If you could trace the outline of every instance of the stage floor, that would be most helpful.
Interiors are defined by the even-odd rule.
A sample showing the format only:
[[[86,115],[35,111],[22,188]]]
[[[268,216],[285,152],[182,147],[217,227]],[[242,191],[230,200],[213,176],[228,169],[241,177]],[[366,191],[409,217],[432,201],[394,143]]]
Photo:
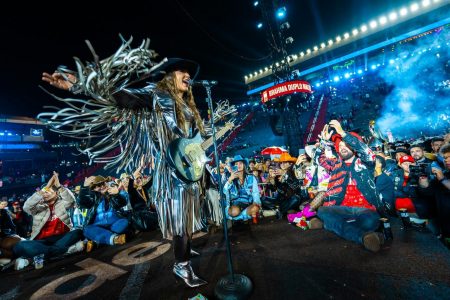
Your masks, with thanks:
[[[371,299],[375,298],[392,299],[450,299],[450,252],[429,231],[402,230],[397,220],[393,225],[394,241],[375,254],[368,252],[359,245],[344,240],[325,230],[304,231],[289,224],[284,220],[265,218],[256,225],[241,225],[233,227],[230,237],[235,272],[248,276],[253,281],[254,289],[250,299]],[[200,276],[208,281],[208,285],[193,289],[185,287],[184,282],[176,282],[172,273],[173,255],[169,242],[161,239],[159,232],[141,234],[125,245],[97,249],[89,254],[83,253],[70,256],[63,260],[48,262],[43,269],[34,270],[32,266],[20,271],[6,270],[0,274],[0,299],[71,299],[79,297],[83,299],[186,299],[200,293],[209,299],[214,299],[214,288],[220,277],[227,274],[227,266],[223,236],[221,231],[215,233],[202,233],[197,235],[193,242],[194,248],[202,254],[192,260],[194,268]]]

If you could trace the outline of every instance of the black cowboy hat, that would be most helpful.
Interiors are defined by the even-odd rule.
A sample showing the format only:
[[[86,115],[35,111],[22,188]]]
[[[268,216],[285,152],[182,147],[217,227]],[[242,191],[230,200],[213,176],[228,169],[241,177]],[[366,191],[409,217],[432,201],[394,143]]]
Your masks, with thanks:
[[[157,81],[163,78],[165,74],[177,70],[184,70],[188,72],[192,80],[194,80],[198,74],[200,68],[198,63],[194,61],[186,59],[178,58],[165,58],[160,62],[162,62],[153,72],[155,75],[152,76],[153,79]]]

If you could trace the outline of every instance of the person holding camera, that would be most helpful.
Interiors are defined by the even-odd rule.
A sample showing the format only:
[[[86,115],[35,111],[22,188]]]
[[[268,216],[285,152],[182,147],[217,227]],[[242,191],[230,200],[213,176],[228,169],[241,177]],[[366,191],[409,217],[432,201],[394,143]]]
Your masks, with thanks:
[[[79,207],[89,209],[85,220],[84,235],[90,240],[87,245],[86,251],[91,252],[94,245],[92,242],[93,241],[99,244],[118,245],[126,243],[126,237],[125,233],[129,224],[127,218],[122,215],[121,208],[127,204],[127,200],[123,193],[119,193],[118,184],[109,177],[97,176],[91,176],[85,179],[83,186],[80,190],[80,194],[78,200]]]
[[[224,186],[224,192],[226,196],[226,217],[231,220],[241,220],[245,221],[252,218],[255,219],[259,212],[261,205],[260,194],[257,180],[254,175],[246,173],[247,164],[247,160],[240,155],[236,155],[231,162],[231,165],[233,165],[231,174]]]
[[[425,219],[433,217],[433,209],[431,203],[427,199],[425,192],[421,186],[427,181],[427,174],[426,170],[416,165],[416,163],[413,157],[408,155],[400,156],[399,163],[400,169],[393,171],[391,177],[394,183],[395,203],[395,207],[398,212],[401,209],[407,209],[408,213],[412,214],[411,220],[416,223],[423,223],[424,221],[419,219]]]

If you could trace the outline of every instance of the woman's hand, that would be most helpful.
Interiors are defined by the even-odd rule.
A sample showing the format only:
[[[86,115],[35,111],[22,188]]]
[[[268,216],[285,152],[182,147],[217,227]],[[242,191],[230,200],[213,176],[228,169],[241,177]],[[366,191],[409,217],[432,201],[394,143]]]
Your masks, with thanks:
[[[303,153],[302,155],[299,155],[295,164],[295,165],[299,166],[298,165],[302,164],[306,161],[306,157]]]
[[[44,72],[42,75],[42,80],[50,84],[51,85],[64,90],[68,90],[77,82],[77,78],[73,74],[56,72],[52,74],[51,74]]]

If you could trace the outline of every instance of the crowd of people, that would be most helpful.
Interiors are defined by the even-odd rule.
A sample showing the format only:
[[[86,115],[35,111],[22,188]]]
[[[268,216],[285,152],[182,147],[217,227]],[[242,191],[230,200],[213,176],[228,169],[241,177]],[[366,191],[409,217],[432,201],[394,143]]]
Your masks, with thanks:
[[[306,146],[302,154],[295,158],[286,152],[264,160],[244,157],[237,155],[220,163],[220,174],[210,166],[211,181],[203,201],[203,224],[205,232],[209,227],[221,226],[222,217],[218,183],[223,183],[225,218],[234,222],[258,222],[259,217],[275,215],[299,226],[314,229],[324,228],[345,239],[361,244],[368,250],[377,252],[390,236],[383,232],[382,224],[387,220],[408,214],[408,222],[402,217],[403,226],[427,228],[446,245],[450,247],[450,134],[432,139],[429,144],[417,143],[407,144],[402,142],[390,143],[371,149],[357,133],[345,131],[337,120],[331,120],[323,129],[316,143]],[[61,184],[57,173],[25,200],[9,202],[4,197],[0,203],[1,222],[0,263],[20,270],[43,257],[49,260],[84,251],[90,252],[102,245],[123,245],[138,232],[157,230],[159,226],[155,203],[151,198],[152,177],[143,174],[145,170],[153,167],[142,162],[139,168],[132,174],[123,173],[119,178],[96,176],[87,177],[82,185],[70,188]]]

